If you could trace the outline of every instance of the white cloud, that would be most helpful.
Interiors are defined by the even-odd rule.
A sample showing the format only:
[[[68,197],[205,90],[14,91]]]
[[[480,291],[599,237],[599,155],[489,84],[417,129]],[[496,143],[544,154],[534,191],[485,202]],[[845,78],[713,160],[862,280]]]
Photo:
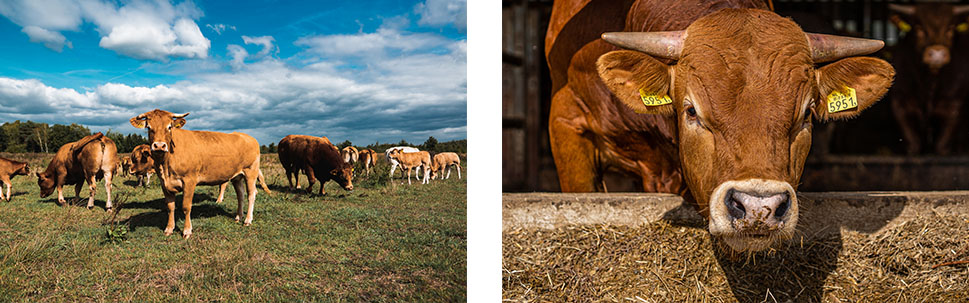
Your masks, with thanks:
[[[202,34],[194,20],[202,16],[202,12],[189,0],[174,6],[166,0],[153,1],[145,0],[126,1],[123,5],[117,7],[114,1],[98,0],[58,0],[44,1],[24,0],[0,1],[0,14],[21,26],[32,42],[42,43],[53,50],[58,51],[62,50],[64,45],[73,46],[60,32],[65,30],[76,31],[86,21],[95,24],[97,32],[102,36],[99,46],[133,58],[164,61],[172,57],[197,58],[206,58],[210,47],[210,41]]]
[[[254,44],[263,46],[263,49],[258,52],[255,56],[258,57],[262,57],[267,55],[275,49],[274,44],[274,38],[270,36],[251,37],[243,35],[242,37],[245,44]]]
[[[213,31],[220,35],[228,29],[235,30],[236,30],[236,27],[231,25],[221,24],[206,24],[206,28],[207,27]]]
[[[467,0],[428,0],[415,6],[415,10],[421,17],[418,21],[418,25],[428,25],[439,26],[453,23],[455,27],[462,31],[467,29]]]
[[[408,52],[418,50],[424,50],[445,45],[451,41],[437,35],[420,33],[403,33],[395,29],[386,28],[382,27],[373,33],[363,33],[347,35],[331,35],[300,38],[294,43],[299,46],[306,46],[313,52],[327,56],[362,56],[373,55],[391,50],[395,50]]]
[[[248,52],[242,47],[234,44],[227,45],[227,50],[231,58],[230,62],[229,62],[233,69],[237,70],[241,68],[244,64],[244,59],[248,56]]]

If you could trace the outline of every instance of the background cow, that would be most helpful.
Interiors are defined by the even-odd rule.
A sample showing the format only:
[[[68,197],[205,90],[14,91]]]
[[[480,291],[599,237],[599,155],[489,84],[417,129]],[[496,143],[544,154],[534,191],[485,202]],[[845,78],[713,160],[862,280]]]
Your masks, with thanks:
[[[18,175],[29,175],[29,166],[26,162],[21,162],[4,158],[0,158],[0,179],[7,189],[5,195],[0,188],[0,198],[10,202],[11,196],[11,188],[12,184],[11,182],[12,178]]]
[[[553,97],[549,120],[550,141],[563,192],[584,192],[606,190],[601,176],[607,169],[640,178],[645,191],[681,194],[710,220],[709,231],[735,251],[759,251],[792,234],[799,214],[795,190],[810,146],[813,120],[824,121],[854,117],[881,98],[890,85],[895,71],[884,60],[853,56],[874,52],[883,46],[883,42],[805,33],[792,21],[765,10],[765,3],[757,1],[630,1],[555,1],[546,40],[546,53],[553,82]],[[856,106],[829,113],[827,98],[836,91],[850,96],[849,87],[855,91]],[[815,63],[836,61],[819,68]],[[622,51],[611,43],[630,49]]]
[[[898,72],[891,98],[892,109],[906,142],[907,154],[916,154],[925,149],[932,149],[938,154],[945,155],[950,153],[950,146],[961,117],[962,105],[969,96],[969,53],[969,38],[965,33],[969,28],[967,21],[969,14],[969,5],[953,5],[945,3],[920,3],[913,5],[890,4],[889,8],[896,14],[891,19],[897,27],[906,33],[894,51],[892,61]]]
[[[391,158],[390,155],[391,151],[398,149],[403,152],[412,153],[419,152],[420,150],[414,147],[406,146],[397,146],[388,148],[385,152],[385,156],[387,160],[391,163],[391,167],[389,175],[393,177],[394,172],[400,164],[397,160]]]
[[[456,168],[459,179],[461,179],[461,174],[460,159],[457,153],[449,152],[442,152],[444,153],[439,153],[433,156],[431,167],[431,179],[435,179],[439,173],[442,174],[442,180],[449,178],[451,171],[451,166]],[[447,169],[447,175],[443,177],[444,169]]]
[[[246,134],[235,132],[229,134],[204,131],[192,131],[180,129],[187,122],[184,118],[188,113],[176,115],[166,111],[156,109],[129,119],[135,128],[147,128],[152,156],[169,212],[168,221],[164,233],[171,236],[174,229],[175,194],[180,191],[184,191],[182,205],[185,217],[185,222],[182,234],[185,239],[192,235],[192,228],[190,216],[195,187],[199,185],[219,185],[231,181],[236,191],[238,202],[236,221],[241,220],[243,213],[243,202],[246,196],[243,190],[248,194],[248,208],[244,222],[247,227],[252,223],[257,180],[261,181],[259,144],[254,138]],[[270,193],[264,182],[260,182],[265,192]]]
[[[316,180],[320,181],[320,194],[325,196],[325,181],[334,180],[347,191],[352,191],[353,187],[352,183],[353,171],[352,166],[343,160],[342,156],[336,147],[324,138],[302,135],[288,135],[281,140],[278,145],[278,153],[280,161],[286,173],[291,189],[294,188],[293,176],[295,175],[295,188],[299,188],[299,170],[305,171],[309,184],[306,191],[310,192]]]
[[[130,162],[129,165],[130,173],[136,176],[138,182],[137,186],[143,186],[147,187],[149,185],[151,176],[154,172],[154,161],[152,160],[150,147],[146,143],[135,147],[128,158]]]
[[[411,170],[423,168],[424,174],[421,184],[427,184],[429,179],[431,160],[430,154],[425,151],[420,151],[411,153],[409,152],[403,152],[403,149],[391,149],[388,154],[391,159],[396,160],[402,168],[407,170],[408,184],[411,184]]]
[[[343,161],[347,163],[352,165],[358,161],[359,156],[359,152],[355,147],[351,146],[347,146],[341,150],[341,156],[343,157]]]
[[[363,149],[359,151],[359,161],[363,163],[365,172],[368,176],[372,169],[372,168],[376,166],[377,156],[376,152],[372,149]]]
[[[130,170],[132,165],[131,155],[122,157],[119,166],[121,170],[121,174],[126,177],[130,174]]]
[[[48,197],[56,188],[58,196],[57,200],[60,205],[66,204],[63,194],[63,186],[75,184],[75,199],[79,199],[81,187],[86,180],[91,192],[86,206],[93,209],[96,190],[96,181],[104,179],[107,198],[105,208],[109,211],[112,207],[111,191],[112,187],[111,182],[119,161],[115,143],[99,132],[62,146],[58,150],[44,172],[36,173],[38,184],[41,190],[40,197]]]

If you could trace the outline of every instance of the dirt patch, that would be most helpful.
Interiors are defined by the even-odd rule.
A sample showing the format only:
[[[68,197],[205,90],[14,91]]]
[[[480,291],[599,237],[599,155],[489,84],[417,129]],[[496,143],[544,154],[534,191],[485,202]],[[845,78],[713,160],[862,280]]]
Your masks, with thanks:
[[[961,192],[939,193],[839,193],[807,194],[803,197],[803,217],[796,236],[776,250],[738,257],[724,253],[717,240],[710,238],[705,221],[674,201],[663,201],[662,211],[642,216],[638,224],[626,222],[571,223],[557,220],[566,217],[550,211],[536,218],[552,218],[540,224],[523,224],[530,221],[504,222],[503,247],[503,298],[509,301],[524,302],[605,301],[616,302],[965,302],[969,295],[969,264],[961,262],[969,259],[969,214]],[[610,204],[609,199],[599,196],[599,211]],[[535,207],[548,201],[539,199],[520,207]],[[558,200],[558,209],[577,209]],[[597,218],[622,216],[605,212]],[[518,209],[506,203],[505,212]]]

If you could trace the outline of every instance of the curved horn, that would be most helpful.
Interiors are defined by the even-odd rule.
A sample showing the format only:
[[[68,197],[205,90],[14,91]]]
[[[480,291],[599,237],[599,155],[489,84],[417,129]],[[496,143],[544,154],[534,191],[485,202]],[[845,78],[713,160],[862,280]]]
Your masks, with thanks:
[[[812,58],[815,63],[827,62],[847,57],[861,55],[869,54],[879,50],[884,46],[884,42],[879,40],[856,38],[822,34],[806,33],[812,53]]]
[[[966,13],[969,13],[969,5],[955,5],[957,6],[953,6],[953,13],[954,15],[958,15]]]
[[[188,113],[190,112],[187,112],[183,114],[173,114],[172,117],[173,119],[182,118],[190,114]]]
[[[914,15],[916,10],[915,6],[911,5],[889,4],[889,8],[890,10],[901,14],[908,15]]]
[[[682,51],[683,43],[686,37],[686,30],[681,31],[649,32],[609,32],[601,34],[602,39],[614,45],[625,48],[639,51],[651,55],[675,60],[679,59]]]

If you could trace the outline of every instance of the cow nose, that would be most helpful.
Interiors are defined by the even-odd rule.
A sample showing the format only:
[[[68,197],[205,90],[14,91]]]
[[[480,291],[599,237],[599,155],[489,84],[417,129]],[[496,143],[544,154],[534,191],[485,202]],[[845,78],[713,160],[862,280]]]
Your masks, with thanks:
[[[752,221],[761,221],[770,225],[774,225],[783,221],[784,216],[790,207],[790,195],[786,192],[763,195],[757,195],[736,190],[732,190],[727,196],[724,202],[726,204],[728,212],[732,220],[745,219]]]
[[[934,45],[927,47],[923,54],[923,62],[931,68],[931,69],[936,70],[947,64],[950,60],[949,51],[947,47],[940,45]]]
[[[352,186],[354,185],[348,185],[346,188],[347,191],[352,191],[354,187]]]
[[[167,143],[163,142],[153,142],[151,146],[151,150],[154,151],[163,151],[167,152],[168,150]]]

